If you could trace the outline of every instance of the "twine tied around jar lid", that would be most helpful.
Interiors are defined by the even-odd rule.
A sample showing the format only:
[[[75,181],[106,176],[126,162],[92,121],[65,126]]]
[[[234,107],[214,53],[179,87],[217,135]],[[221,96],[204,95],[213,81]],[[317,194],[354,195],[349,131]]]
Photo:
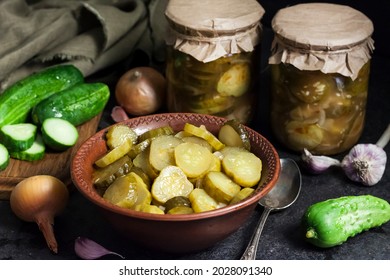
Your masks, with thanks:
[[[262,29],[260,21],[265,11],[259,3],[255,0],[216,0],[212,1],[202,0],[193,1],[183,0],[170,0],[167,7],[165,14],[171,28],[166,41],[168,46],[172,44],[173,48],[190,55],[202,62],[209,62],[230,54],[253,51],[255,47],[260,41]]]
[[[361,67],[371,58],[371,54],[374,49],[374,42],[371,36],[374,29],[371,20],[362,13],[348,6],[324,3],[310,3],[306,4],[300,4],[279,10],[272,20],[272,28],[275,34],[271,49],[271,55],[269,58],[269,64],[276,64],[283,63],[290,64],[301,70],[319,70],[326,74],[329,73],[337,73],[355,80]]]

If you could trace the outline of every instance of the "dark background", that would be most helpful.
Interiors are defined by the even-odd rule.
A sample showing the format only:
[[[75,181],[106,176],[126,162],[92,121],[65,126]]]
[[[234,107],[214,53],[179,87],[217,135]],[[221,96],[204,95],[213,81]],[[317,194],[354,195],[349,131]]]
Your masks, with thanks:
[[[92,239],[108,248],[121,254],[127,259],[239,259],[244,250],[258,220],[262,212],[262,208],[258,207],[251,218],[236,232],[215,246],[201,252],[182,255],[173,255],[156,252],[143,248],[112,231],[109,225],[99,216],[96,208],[76,191],[72,193],[67,210],[55,219],[55,232],[59,245],[59,252],[56,256],[49,251],[40,232],[35,224],[22,222],[13,215],[7,201],[0,201],[1,218],[0,223],[0,259],[78,259],[74,252],[74,240],[79,236],[84,236]],[[300,227],[301,217],[308,206],[318,201],[346,195],[372,194],[390,201],[390,164],[388,160],[384,177],[377,185],[368,188],[350,181],[337,169],[333,169],[322,175],[311,175],[302,170],[303,180],[301,194],[295,204],[282,212],[271,213],[263,231],[257,254],[257,259],[291,259],[306,260],[315,259],[319,260],[334,259],[381,259],[390,260],[390,223],[355,236],[342,245],[328,249],[320,249],[304,242]],[[375,143],[389,123],[390,101],[390,81],[389,77],[390,61],[386,39],[389,33],[390,1],[379,1],[355,0],[353,1],[325,1],[331,3],[346,4],[365,13],[373,22],[375,30],[373,36],[376,48],[372,60],[369,93],[367,108],[366,123],[359,143]],[[262,20],[264,31],[262,42],[262,69],[259,81],[257,116],[250,125],[270,140],[276,147],[281,157],[290,157],[299,162],[299,155],[286,150],[275,141],[269,127],[269,75],[267,65],[267,59],[272,39],[271,20],[278,9],[299,3],[320,2],[324,1],[306,1],[264,0],[260,2],[266,11]],[[89,79],[106,79],[113,87],[118,75],[126,68],[151,63],[145,56],[137,54],[131,56],[121,64],[96,75]],[[110,110],[115,103],[112,99],[99,126],[104,127],[113,123],[109,115]],[[390,144],[384,149],[389,156]],[[116,259],[108,256],[104,259]],[[342,153],[338,158],[343,158]]]

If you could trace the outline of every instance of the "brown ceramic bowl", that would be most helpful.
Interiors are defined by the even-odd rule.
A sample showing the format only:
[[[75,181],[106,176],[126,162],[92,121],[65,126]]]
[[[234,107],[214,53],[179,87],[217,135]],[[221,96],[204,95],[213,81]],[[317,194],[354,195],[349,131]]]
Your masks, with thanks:
[[[73,159],[71,167],[71,174],[74,184],[83,195],[100,209],[105,217],[115,230],[137,243],[150,248],[167,252],[182,253],[199,251],[213,245],[227,237],[245,223],[254,210],[260,198],[267,194],[275,184],[278,178],[280,169],[279,157],[275,149],[269,141],[252,129],[245,127],[249,135],[252,147],[252,152],[262,159],[263,167],[261,180],[252,196],[236,204],[211,211],[200,213],[176,215],[163,215],[146,213],[122,208],[105,201],[95,190],[92,180],[93,163],[107,151],[104,135],[107,128],[100,131],[86,141],[79,149]],[[205,125],[210,132],[216,133],[226,120],[219,117],[186,113],[167,113],[134,118],[122,122],[134,129],[139,134],[151,129],[169,124],[176,131],[182,130],[186,121],[195,125]]]

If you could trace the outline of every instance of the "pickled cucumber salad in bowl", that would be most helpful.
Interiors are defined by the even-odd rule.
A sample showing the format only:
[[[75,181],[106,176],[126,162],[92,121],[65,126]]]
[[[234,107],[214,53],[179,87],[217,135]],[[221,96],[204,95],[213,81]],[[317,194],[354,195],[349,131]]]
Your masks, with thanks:
[[[280,165],[277,152],[267,139],[248,127],[236,121],[214,116],[189,113],[169,113],[146,116],[130,119],[105,128],[89,139],[80,148],[73,159],[71,171],[73,180],[80,192],[101,209],[106,219],[121,233],[140,244],[156,249],[172,252],[184,252],[197,251],[208,247],[225,238],[240,227],[252,213],[259,199],[273,187],[279,175]]]

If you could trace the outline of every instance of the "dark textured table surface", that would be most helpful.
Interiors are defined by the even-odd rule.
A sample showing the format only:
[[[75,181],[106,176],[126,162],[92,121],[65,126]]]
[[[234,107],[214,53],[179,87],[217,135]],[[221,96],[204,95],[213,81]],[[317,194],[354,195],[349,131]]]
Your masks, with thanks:
[[[79,236],[84,236],[92,239],[108,248],[121,254],[127,259],[178,259],[182,260],[193,259],[202,260],[223,259],[232,260],[239,259],[247,244],[263,209],[259,206],[248,221],[238,230],[226,239],[210,248],[197,253],[181,255],[173,255],[156,252],[140,247],[112,231],[109,225],[99,216],[96,208],[76,191],[71,194],[69,203],[64,213],[56,218],[54,227],[60,251],[56,256],[50,252],[36,224],[23,222],[14,216],[7,201],[0,201],[0,259],[38,260],[61,259],[79,259],[74,251],[74,241]],[[262,234],[257,254],[257,259],[286,260],[308,260],[375,259],[390,260],[390,223],[357,235],[340,246],[327,249],[319,249],[305,242],[300,228],[302,215],[308,206],[318,201],[346,195],[354,195],[371,194],[390,201],[390,160],[388,160],[385,173],[380,182],[372,187],[366,187],[349,181],[339,169],[333,169],[321,175],[309,175],[302,170],[302,190],[296,203],[286,210],[270,214]],[[365,127],[359,143],[375,143],[390,122],[390,81],[388,73],[390,66],[390,57],[374,53],[371,69],[371,75]],[[249,125],[268,138],[276,147],[281,157],[291,157],[299,163],[299,155],[288,151],[276,142],[269,128],[268,91],[269,75],[266,66],[259,78],[261,82],[260,99],[257,118]],[[264,66],[271,39],[270,31],[265,27],[263,61]],[[100,128],[112,123],[108,113],[113,105],[112,99],[103,117]],[[390,156],[390,144],[384,149]],[[336,156],[341,159],[343,154]]]

